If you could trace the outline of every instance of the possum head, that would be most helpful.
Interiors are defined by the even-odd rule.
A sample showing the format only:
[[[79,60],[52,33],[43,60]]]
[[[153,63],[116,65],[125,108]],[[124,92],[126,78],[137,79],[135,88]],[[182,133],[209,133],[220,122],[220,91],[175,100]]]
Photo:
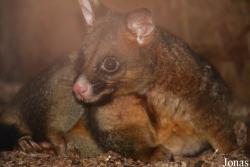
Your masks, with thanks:
[[[83,55],[78,56],[85,59],[83,61],[79,60],[78,72],[79,74],[73,86],[73,90],[77,98],[87,103],[95,102],[108,95],[124,95],[132,93],[138,93],[145,91],[145,89],[154,79],[153,75],[154,71],[155,56],[152,55],[151,47],[155,40],[156,32],[151,13],[146,9],[140,9],[132,12],[125,15],[115,14],[111,12],[107,12],[107,14],[98,20],[95,20],[92,9],[91,12],[84,12],[89,15],[84,17],[89,19],[86,21],[89,26],[89,30],[85,37],[82,49]]]

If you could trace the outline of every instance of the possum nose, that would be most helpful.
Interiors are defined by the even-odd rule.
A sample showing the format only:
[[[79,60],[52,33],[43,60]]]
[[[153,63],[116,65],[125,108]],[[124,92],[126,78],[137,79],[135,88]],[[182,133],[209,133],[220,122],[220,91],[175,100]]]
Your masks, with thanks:
[[[85,95],[88,90],[88,85],[87,84],[85,85],[75,84],[73,88],[74,93],[78,96],[76,97],[78,97],[82,100],[83,100]]]

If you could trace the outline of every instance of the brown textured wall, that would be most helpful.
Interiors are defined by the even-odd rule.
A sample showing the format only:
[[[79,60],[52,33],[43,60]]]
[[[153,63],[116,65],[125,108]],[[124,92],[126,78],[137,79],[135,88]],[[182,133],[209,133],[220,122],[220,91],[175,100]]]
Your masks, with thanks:
[[[152,10],[156,21],[160,25],[184,39],[193,49],[204,56],[215,65],[227,81],[233,88],[235,93],[244,100],[250,100],[250,15],[250,0],[219,0],[221,1],[209,0],[204,1],[196,0],[120,0],[102,0],[106,5],[114,10],[124,12],[141,7],[146,7]],[[0,0],[1,11],[0,20],[1,31],[0,34],[0,65],[2,76],[20,76],[26,80],[45,67],[56,57],[70,52],[80,47],[84,29],[84,23],[76,0],[72,1],[64,0],[21,0]]]
[[[77,1],[73,1],[59,0],[42,0],[38,1],[28,0],[0,0],[4,9],[2,12],[3,16],[3,26],[2,30],[3,38],[2,37],[3,44],[2,55],[7,63],[5,71],[8,75],[9,68],[13,68],[15,67],[20,70],[22,74],[25,74],[25,78],[28,78],[36,73],[43,68],[56,57],[60,55],[66,54],[78,48],[81,42],[83,35],[83,30],[84,24],[80,19],[80,13],[77,12],[78,6]],[[9,57],[13,57],[16,59],[20,60],[16,63]]]

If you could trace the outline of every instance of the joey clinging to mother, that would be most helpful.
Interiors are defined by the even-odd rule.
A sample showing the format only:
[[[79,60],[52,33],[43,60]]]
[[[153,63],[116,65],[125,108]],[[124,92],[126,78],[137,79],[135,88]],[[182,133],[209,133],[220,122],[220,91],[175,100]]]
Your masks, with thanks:
[[[136,94],[143,97],[147,100],[148,105],[152,107],[152,113],[156,119],[154,124],[157,134],[157,142],[175,154],[184,155],[193,155],[198,153],[205,148],[209,144],[215,149],[224,153],[232,151],[236,148],[236,142],[233,130],[233,122],[228,112],[230,104],[230,92],[219,74],[207,62],[197,55],[181,40],[159,27],[155,25],[151,12],[146,9],[139,9],[126,14],[119,14],[109,11],[100,19],[95,18],[93,9],[89,3],[83,3],[82,8],[85,12],[84,16],[89,26],[88,34],[85,37],[82,49],[85,55],[84,59],[78,68],[79,75],[75,82],[73,89],[77,98],[87,103],[94,103],[99,101],[107,96],[115,97],[130,94]]]

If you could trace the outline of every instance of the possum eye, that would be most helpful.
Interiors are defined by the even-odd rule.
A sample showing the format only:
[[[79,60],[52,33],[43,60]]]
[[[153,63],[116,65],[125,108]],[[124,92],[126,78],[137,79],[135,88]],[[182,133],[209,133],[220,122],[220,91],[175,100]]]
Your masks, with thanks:
[[[120,63],[113,57],[106,57],[102,63],[101,68],[103,70],[107,72],[112,73],[116,72],[119,68],[120,67]]]

